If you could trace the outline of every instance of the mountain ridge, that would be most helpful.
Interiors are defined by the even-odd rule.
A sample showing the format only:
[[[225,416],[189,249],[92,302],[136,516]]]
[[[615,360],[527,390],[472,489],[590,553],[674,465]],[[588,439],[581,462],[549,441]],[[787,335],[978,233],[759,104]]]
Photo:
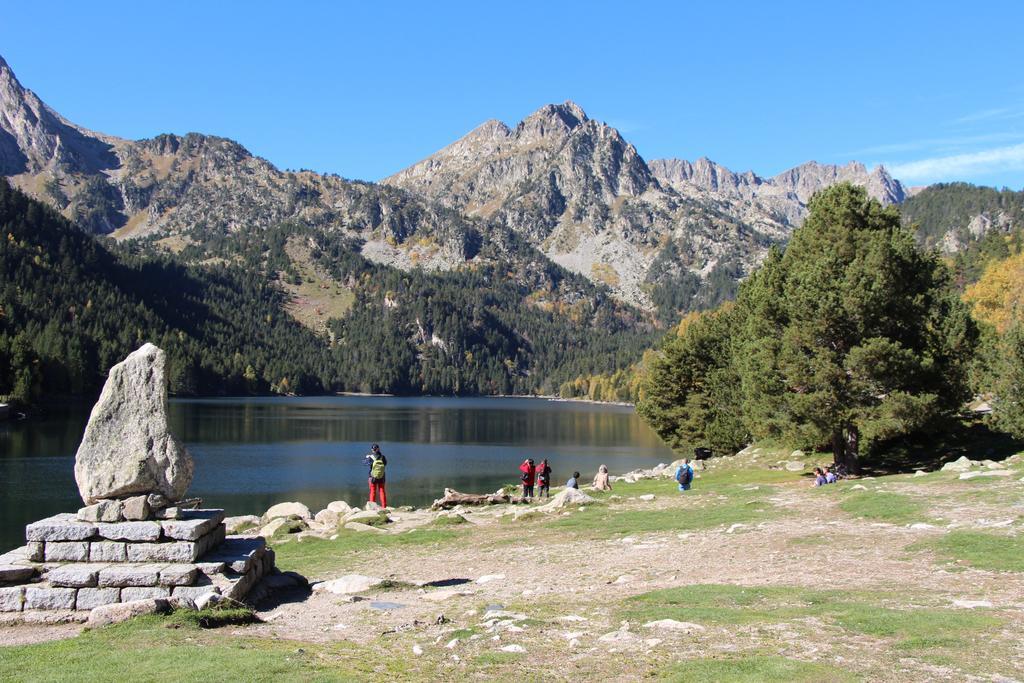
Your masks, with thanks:
[[[840,166],[807,162],[770,177],[734,171],[707,158],[646,160],[617,129],[591,117],[574,101],[544,105],[512,126],[491,118],[424,159],[376,183],[350,181],[333,174],[282,171],[231,139],[192,133],[129,141],[84,129],[64,119],[18,81],[8,64],[0,58],[0,167],[17,187],[48,203],[85,230],[184,254],[196,261],[221,257],[219,245],[290,223],[321,229],[350,242],[352,249],[373,262],[409,270],[447,271],[475,266],[481,259],[529,261],[544,258],[609,290],[623,302],[655,313],[666,323],[689,309],[707,307],[730,296],[738,281],[758,265],[771,246],[783,244],[806,215],[806,202],[815,191],[844,180],[865,186],[882,203],[901,203],[910,192],[882,166],[869,170],[857,161]]]

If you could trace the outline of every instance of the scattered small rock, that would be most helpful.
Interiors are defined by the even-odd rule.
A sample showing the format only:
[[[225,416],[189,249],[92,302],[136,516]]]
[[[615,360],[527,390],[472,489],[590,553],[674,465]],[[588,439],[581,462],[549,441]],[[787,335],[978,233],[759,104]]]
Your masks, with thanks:
[[[992,608],[993,606],[991,602],[986,600],[959,600],[959,599],[952,602],[953,607],[968,609],[981,608]]]
[[[507,577],[503,574],[490,574],[484,575],[476,579],[476,584],[484,584],[489,583],[495,581],[503,580]]]
[[[681,631],[685,632],[704,631],[705,627],[696,623],[686,622],[682,622],[671,619],[663,619],[643,624],[645,628],[665,630]]]

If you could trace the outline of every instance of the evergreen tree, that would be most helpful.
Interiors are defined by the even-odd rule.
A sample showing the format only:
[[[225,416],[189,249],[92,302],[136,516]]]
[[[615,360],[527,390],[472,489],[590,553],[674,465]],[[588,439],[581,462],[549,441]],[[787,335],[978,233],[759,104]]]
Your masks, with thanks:
[[[967,369],[978,333],[964,306],[953,294],[946,269],[934,256],[918,250],[910,233],[901,228],[899,212],[869,199],[864,189],[841,183],[818,194],[810,202],[808,220],[795,233],[784,255],[774,254],[741,289],[737,304],[741,325],[733,352],[741,386],[745,421],[754,437],[779,437],[796,444],[810,446],[830,443],[837,463],[856,473],[863,445],[918,430],[959,407],[968,396]]]
[[[738,379],[731,357],[735,311],[730,304],[717,311],[698,315],[690,314],[680,325],[677,333],[666,336],[659,356],[653,361],[645,375],[643,398],[637,405],[638,412],[670,447],[679,450],[690,447],[708,447],[717,452],[736,452],[750,437],[739,410]]]

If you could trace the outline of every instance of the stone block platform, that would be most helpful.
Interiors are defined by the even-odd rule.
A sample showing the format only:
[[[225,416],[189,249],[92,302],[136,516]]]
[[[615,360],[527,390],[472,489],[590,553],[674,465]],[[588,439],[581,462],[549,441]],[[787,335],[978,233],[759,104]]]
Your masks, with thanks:
[[[275,571],[274,554],[263,538],[226,536],[223,509],[181,510],[176,519],[110,522],[86,522],[71,514],[60,514],[26,526],[26,545],[0,556],[0,612],[28,612],[38,610],[90,610],[101,605],[150,598],[184,597],[194,599],[212,592],[241,602],[262,577]]]

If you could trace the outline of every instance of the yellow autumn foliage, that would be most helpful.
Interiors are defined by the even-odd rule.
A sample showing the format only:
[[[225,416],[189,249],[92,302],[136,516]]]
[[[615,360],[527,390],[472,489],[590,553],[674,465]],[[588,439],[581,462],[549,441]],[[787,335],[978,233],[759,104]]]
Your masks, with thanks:
[[[1020,320],[1024,298],[1024,252],[988,265],[978,282],[968,287],[963,296],[964,301],[972,307],[972,313],[977,320],[993,325],[999,333],[1004,333],[1015,320]]]

